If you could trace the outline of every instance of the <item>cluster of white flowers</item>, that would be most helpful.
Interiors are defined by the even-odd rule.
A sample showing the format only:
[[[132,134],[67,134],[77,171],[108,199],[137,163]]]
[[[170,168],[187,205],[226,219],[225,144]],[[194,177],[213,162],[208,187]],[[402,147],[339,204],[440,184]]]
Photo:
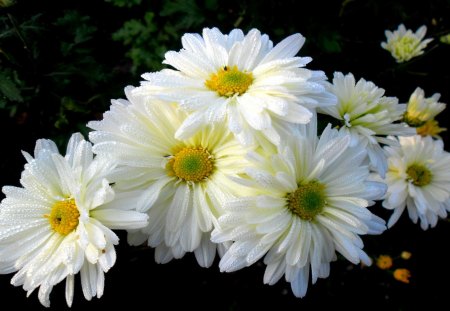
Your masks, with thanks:
[[[445,108],[437,95],[425,100],[423,91],[418,88],[411,97],[409,105],[399,104],[397,98],[384,96],[385,90],[361,78],[357,83],[352,74],[335,73],[331,84],[323,72],[305,68],[312,58],[296,56],[305,41],[303,36],[295,33],[274,46],[268,36],[255,29],[245,34],[237,28],[226,35],[215,29],[204,29],[203,34],[185,34],[182,38],[182,50],[166,52],[164,63],[175,68],[144,74],[142,86],[125,88],[126,99],[114,100],[102,120],[88,122],[90,144],[79,134],[74,134],[69,142],[65,156],[61,156],[52,140],[37,140],[34,157],[24,152],[27,162],[20,181],[22,187],[4,186],[3,191],[6,197],[0,204],[0,273],[16,273],[11,284],[20,285],[29,293],[39,287],[39,301],[49,307],[49,295],[53,287],[65,279],[67,304],[72,305],[75,275],[80,272],[82,289],[86,300],[103,295],[104,275],[115,263],[118,238],[111,229],[128,229],[128,242],[132,245],[147,244],[155,249],[155,260],[163,264],[193,252],[200,266],[209,268],[218,252],[221,271],[235,271],[253,264],[262,258],[266,266],[264,282],[273,285],[284,276],[297,297],[305,296],[309,282],[329,276],[331,262],[340,254],[353,263],[371,264],[371,259],[364,251],[361,235],[382,233],[386,228],[385,221],[367,209],[381,199],[385,208],[395,210],[387,226],[393,226],[406,207],[413,222],[420,220],[423,229],[433,225],[450,210],[450,154],[444,151],[442,141],[416,135],[416,129],[407,125],[413,119],[425,123]],[[319,134],[317,129],[322,113],[336,121]]]

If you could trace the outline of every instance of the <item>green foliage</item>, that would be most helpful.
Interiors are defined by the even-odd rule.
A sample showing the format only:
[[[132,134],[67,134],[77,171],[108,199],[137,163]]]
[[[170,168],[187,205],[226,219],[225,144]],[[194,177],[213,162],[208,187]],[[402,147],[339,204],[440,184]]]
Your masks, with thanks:
[[[50,133],[58,140],[64,142],[69,133],[75,128],[84,129],[87,121],[94,118],[92,114],[107,107],[109,101],[100,92],[109,87],[108,82],[112,75],[103,62],[98,62],[101,53],[96,46],[100,31],[90,17],[75,10],[61,10],[54,14],[48,13],[24,14],[20,16],[13,11],[0,17],[0,111],[5,111],[13,118],[17,118],[17,122],[34,124],[38,126],[40,130]]]
[[[138,19],[132,19],[124,23],[123,27],[114,33],[113,33],[112,38],[117,41],[122,41],[125,46],[130,46],[127,56],[131,59],[133,63],[132,68],[134,73],[140,67],[154,68],[154,70],[160,69],[162,56],[166,49],[164,42],[167,41],[167,35],[162,32],[154,20],[154,12],[146,12],[142,20]]]
[[[106,0],[104,1],[109,2],[118,7],[132,7],[141,4],[142,0]]]
[[[341,43],[340,41],[342,40],[340,34],[336,31],[329,31],[319,36],[318,44],[319,46],[324,52],[329,53],[339,53],[342,51],[341,47]]]
[[[178,49],[180,46],[180,34],[187,32],[192,32],[193,29],[200,29],[207,21],[209,14],[215,14],[216,23],[225,20],[227,16],[217,11],[218,7],[218,0],[205,0],[201,1],[189,0],[174,0],[172,1],[163,1],[158,5],[143,3],[137,7],[142,14],[140,18],[133,18],[124,22],[121,28],[112,34],[113,40],[121,42],[128,50],[125,55],[132,61],[131,69],[133,73],[159,70],[163,67],[162,62],[165,52],[171,49]]]
[[[181,17],[176,24],[180,29],[198,26],[204,22],[205,18],[200,8],[197,4],[195,0],[177,0],[173,1],[166,1],[160,13],[160,16],[165,17],[177,16],[177,15]],[[205,1],[209,3],[209,7],[211,7],[211,2],[215,1]],[[212,7],[216,7],[213,4]]]
[[[81,15],[78,11],[65,11],[63,16],[58,18],[55,22],[55,26],[59,27],[63,27],[67,29],[67,33],[70,34],[68,40],[61,42],[61,51],[64,56],[68,55],[72,52],[79,53],[80,50],[76,49],[79,45],[88,41],[92,39],[94,34],[97,30],[96,26],[89,25],[90,17]],[[86,52],[82,48],[81,52]]]
[[[15,0],[0,0],[0,7],[5,7],[3,8],[9,7],[15,4]]]
[[[2,95],[2,98],[6,104],[6,100],[13,102],[23,102],[23,98],[19,86],[20,81],[18,78],[16,73],[8,69],[0,71],[0,91]],[[5,106],[0,104],[0,108],[5,108]]]

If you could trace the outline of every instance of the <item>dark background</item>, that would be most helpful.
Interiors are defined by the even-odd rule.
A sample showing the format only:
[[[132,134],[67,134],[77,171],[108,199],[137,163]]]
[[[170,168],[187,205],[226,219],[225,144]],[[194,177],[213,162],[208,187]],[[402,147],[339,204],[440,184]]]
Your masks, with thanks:
[[[2,147],[0,154],[0,185],[17,185],[25,162],[19,150],[32,152],[37,138],[52,138],[63,149],[72,132],[87,133],[86,122],[100,117],[109,106],[111,98],[121,98],[126,85],[138,85],[143,72],[160,70],[165,51],[181,49],[181,35],[186,32],[201,32],[202,28],[217,26],[225,33],[236,27],[246,31],[254,27],[269,35],[274,43],[295,32],[299,32],[308,39],[299,54],[314,58],[307,68],[324,70],[330,79],[334,71],[352,72],[356,79],[365,78],[385,89],[388,96],[397,96],[403,104],[418,85],[428,97],[437,92],[442,94],[441,102],[450,103],[450,45],[439,43],[439,36],[450,32],[450,0],[423,1],[412,4],[408,1],[379,1],[371,0],[329,1],[317,0],[307,4],[301,1],[223,1],[215,0],[161,1],[127,0],[93,1],[44,1],[20,1],[8,8],[0,8],[0,131]],[[309,286],[306,298],[298,299],[292,295],[289,284],[282,280],[272,287],[262,283],[264,267],[261,263],[231,274],[220,273],[216,263],[209,269],[199,268],[191,254],[165,265],[154,264],[152,249],[126,246],[126,234],[119,232],[122,243],[117,248],[118,262],[106,275],[105,295],[90,302],[84,300],[78,279],[72,310],[82,310],[115,307],[134,309],[185,309],[209,310],[290,309],[314,310],[331,305],[335,308],[405,310],[416,309],[420,302],[437,307],[448,300],[450,272],[448,245],[450,226],[448,220],[441,220],[435,228],[424,231],[412,223],[405,213],[397,225],[380,236],[364,236],[366,252],[373,258],[385,253],[394,257],[394,267],[388,272],[375,267],[355,266],[340,258],[332,266],[330,277]],[[435,38],[424,55],[400,65],[379,44],[385,40],[384,29],[394,30],[401,22],[414,31],[423,24],[428,27],[427,37]],[[12,275],[0,276],[0,295],[3,307],[42,309],[34,292],[28,300],[24,291],[8,284]],[[51,292],[52,309],[66,309],[63,283]],[[411,284],[397,282],[391,274],[394,268],[409,268],[412,274]],[[372,210],[386,220],[390,214],[376,205]],[[441,126],[448,127],[448,111],[438,116]],[[398,257],[405,250],[413,254],[408,262]],[[449,134],[445,132],[441,135],[448,147]]]

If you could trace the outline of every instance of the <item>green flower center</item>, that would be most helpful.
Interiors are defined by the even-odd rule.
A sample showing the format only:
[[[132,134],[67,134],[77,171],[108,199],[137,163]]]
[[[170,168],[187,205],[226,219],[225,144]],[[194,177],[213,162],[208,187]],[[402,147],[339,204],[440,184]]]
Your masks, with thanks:
[[[62,235],[67,235],[73,231],[78,226],[80,214],[73,198],[65,200],[63,200],[55,203],[52,207],[50,214],[44,215],[48,220],[52,229]]]
[[[419,164],[412,164],[407,168],[406,172],[408,176],[408,180],[412,182],[415,185],[420,187],[428,185],[431,182],[432,178],[432,174],[428,168],[423,165]]]
[[[221,96],[230,97],[236,94],[242,95],[246,92],[253,81],[253,76],[251,72],[243,72],[238,70],[237,66],[230,67],[224,66],[216,74],[212,74],[205,84],[210,90],[215,91]]]
[[[407,36],[403,36],[399,41],[399,43],[402,47],[407,49],[411,49],[411,50],[420,43],[420,39],[419,41],[416,37]]]
[[[316,215],[320,214],[323,210],[326,204],[325,186],[317,181],[312,181],[305,184],[300,185],[295,191],[287,195],[288,209],[294,214],[300,217],[301,219],[310,221],[314,219]]]
[[[198,182],[203,181],[212,174],[214,168],[214,164],[212,155],[205,149],[201,147],[185,147],[176,153],[169,161],[167,167],[172,174],[185,181]]]

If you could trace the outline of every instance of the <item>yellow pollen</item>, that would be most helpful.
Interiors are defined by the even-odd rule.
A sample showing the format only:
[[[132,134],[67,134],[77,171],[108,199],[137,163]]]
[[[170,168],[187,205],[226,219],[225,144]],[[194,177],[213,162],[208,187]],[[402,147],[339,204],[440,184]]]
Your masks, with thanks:
[[[431,182],[432,178],[432,174],[428,168],[423,165],[419,164],[412,164],[407,168],[406,172],[408,176],[408,180],[412,182],[415,186],[419,186],[420,187],[428,185]]]
[[[56,202],[52,207],[50,214],[44,215],[48,220],[52,229],[62,235],[67,235],[73,231],[78,226],[80,214],[73,198],[69,199]]]
[[[323,210],[326,204],[325,186],[317,181],[312,181],[305,184],[301,185],[293,192],[287,195],[287,200],[288,204],[287,207],[291,212],[299,217],[304,220],[310,221],[314,219],[316,215],[320,214]]]
[[[230,97],[236,94],[241,95],[245,93],[254,80],[253,76],[251,72],[243,72],[238,70],[237,66],[230,67],[224,66],[216,74],[212,74],[205,84],[209,89],[217,92],[221,96]]]
[[[199,182],[204,180],[211,175],[214,168],[213,156],[205,149],[201,147],[185,147],[176,153],[169,161],[167,165],[170,175],[174,175],[185,181]]]

